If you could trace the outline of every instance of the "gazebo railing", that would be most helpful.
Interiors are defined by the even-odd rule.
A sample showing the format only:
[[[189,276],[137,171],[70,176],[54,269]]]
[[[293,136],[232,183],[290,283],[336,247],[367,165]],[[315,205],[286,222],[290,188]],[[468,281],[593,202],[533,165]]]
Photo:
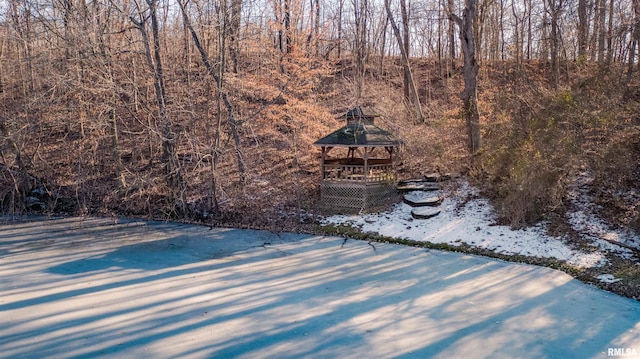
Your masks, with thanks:
[[[362,165],[325,164],[323,175],[323,180],[340,181],[376,182],[392,181],[394,178],[392,164],[374,164],[366,166]]]

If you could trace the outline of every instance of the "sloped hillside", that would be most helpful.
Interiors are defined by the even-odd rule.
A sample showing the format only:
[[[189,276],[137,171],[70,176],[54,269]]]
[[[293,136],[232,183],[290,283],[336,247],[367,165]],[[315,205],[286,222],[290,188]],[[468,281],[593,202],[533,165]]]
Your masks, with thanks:
[[[223,90],[229,97],[236,123],[231,123],[212,78],[195,58],[184,68],[182,59],[168,57],[166,63],[167,105],[182,180],[185,205],[177,209],[175,199],[169,199],[162,162],[163,140],[150,76],[123,68],[114,69],[114,82],[107,82],[101,72],[88,66],[80,79],[70,83],[65,76],[44,76],[32,92],[23,91],[19,82],[5,79],[2,96],[2,166],[0,170],[2,211],[7,212],[35,211],[107,215],[131,215],[278,228],[297,228],[318,210],[319,151],[312,142],[342,125],[337,118],[356,104],[371,107],[381,114],[378,124],[404,140],[398,173],[406,179],[437,171],[468,175],[494,201],[502,219],[514,227],[526,226],[542,219],[564,218],[570,186],[580,175],[589,174],[589,186],[601,213],[614,224],[639,229],[638,182],[640,149],[639,86],[635,78],[628,84],[622,69],[568,63],[558,91],[549,84],[549,68],[544,64],[487,63],[480,68],[479,101],[483,130],[483,151],[471,158],[465,148],[466,132],[460,113],[461,72],[434,61],[416,58],[412,63],[426,118],[417,122],[402,97],[401,61],[387,58],[383,64],[366,68],[364,77],[358,77],[350,60],[332,62],[297,52],[286,58],[265,50],[243,56],[238,73],[225,72]]]
[[[513,65],[504,66],[504,70],[493,75],[497,81],[488,81],[484,100],[488,109],[485,118],[484,130],[485,148],[479,156],[477,178],[491,198],[496,202],[502,216],[512,227],[526,226],[543,219],[563,219],[566,211],[571,209],[570,194],[578,183],[593,199],[595,212],[609,221],[612,225],[637,228],[640,218],[640,197],[638,193],[640,123],[637,81],[628,82],[623,69],[614,67],[601,68],[592,64],[577,65],[569,62],[563,85],[556,91],[548,83],[548,70],[543,64],[533,64],[517,68]]]

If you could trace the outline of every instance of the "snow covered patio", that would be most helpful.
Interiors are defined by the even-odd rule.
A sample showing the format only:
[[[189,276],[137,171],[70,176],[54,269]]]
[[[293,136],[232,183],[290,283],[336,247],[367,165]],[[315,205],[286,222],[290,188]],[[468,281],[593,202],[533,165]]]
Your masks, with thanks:
[[[422,358],[431,357],[456,358],[605,358],[610,354],[640,352],[640,303],[583,284],[564,273],[546,268],[504,262],[480,257],[409,247],[328,237],[216,228],[135,220],[65,218],[1,225],[0,234],[0,358],[55,358],[88,357],[137,358],[288,358],[309,357],[332,358]]]

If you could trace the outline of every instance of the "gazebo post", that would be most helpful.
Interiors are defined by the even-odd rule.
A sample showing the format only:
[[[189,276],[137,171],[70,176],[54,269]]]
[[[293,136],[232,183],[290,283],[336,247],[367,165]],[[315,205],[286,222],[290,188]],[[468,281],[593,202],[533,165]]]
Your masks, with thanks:
[[[368,161],[369,157],[369,153],[366,147],[364,147],[364,152],[363,156],[364,164],[364,169],[363,178],[365,182],[367,182],[369,170]]]
[[[321,179],[324,180],[326,175],[326,159],[328,154],[333,148],[334,147],[326,146],[322,146],[321,149]]]
[[[323,146],[321,148],[321,179],[323,179],[324,181],[326,171],[325,170],[326,149],[326,148],[327,147]]]
[[[385,147],[385,148],[389,155],[389,158],[392,164],[393,164],[393,147]]]

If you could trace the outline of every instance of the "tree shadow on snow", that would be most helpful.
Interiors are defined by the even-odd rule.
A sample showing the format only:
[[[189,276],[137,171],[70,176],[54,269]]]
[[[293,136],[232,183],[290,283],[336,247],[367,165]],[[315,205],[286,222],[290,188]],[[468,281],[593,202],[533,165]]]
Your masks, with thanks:
[[[75,258],[23,274],[42,276],[60,286],[56,290],[15,300],[0,300],[0,311],[8,315],[0,327],[0,353],[16,356],[59,356],[61,347],[65,357],[201,357],[205,358],[268,357],[290,358],[307,357],[346,358],[505,357],[602,357],[609,347],[628,347],[640,344],[640,337],[632,332],[640,321],[639,303],[594,289],[551,269],[503,262],[474,256],[350,240],[235,230],[210,231],[197,227],[156,225],[143,232],[148,237],[138,242],[122,239],[123,244],[98,253],[77,248]],[[16,254],[20,261],[28,262],[28,254]]]

